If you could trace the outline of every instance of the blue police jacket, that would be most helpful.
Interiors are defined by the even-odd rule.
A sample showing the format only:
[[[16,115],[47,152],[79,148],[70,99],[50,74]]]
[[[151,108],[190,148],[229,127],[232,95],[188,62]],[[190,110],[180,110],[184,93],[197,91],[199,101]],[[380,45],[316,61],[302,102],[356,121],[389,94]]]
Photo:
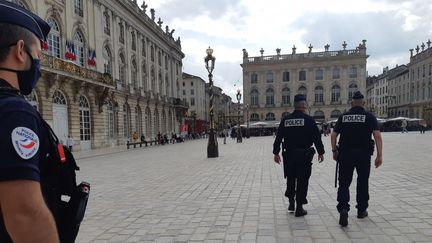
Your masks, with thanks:
[[[308,149],[314,144],[317,150],[319,155],[321,155],[325,153],[323,144],[321,140],[321,135],[314,119],[310,116],[299,110],[295,110],[294,112],[284,117],[281,121],[277,131],[276,138],[273,145],[273,154],[279,154],[281,148],[280,147],[283,138],[283,143],[284,149]]]

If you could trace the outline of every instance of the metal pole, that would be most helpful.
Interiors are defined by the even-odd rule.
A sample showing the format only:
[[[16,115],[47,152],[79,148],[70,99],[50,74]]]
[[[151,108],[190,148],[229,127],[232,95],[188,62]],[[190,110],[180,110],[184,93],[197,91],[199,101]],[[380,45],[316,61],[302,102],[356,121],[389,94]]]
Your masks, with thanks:
[[[242,137],[240,123],[240,100],[238,96],[238,125],[237,140],[238,143],[242,143]]]
[[[214,120],[213,122],[214,116],[214,112],[213,101],[214,97],[213,92],[213,86],[212,73],[209,73],[208,78],[209,76],[209,90],[210,100],[209,104],[210,120],[210,128],[208,144],[207,150],[207,154],[208,158],[211,158],[218,157],[218,147],[214,129]]]

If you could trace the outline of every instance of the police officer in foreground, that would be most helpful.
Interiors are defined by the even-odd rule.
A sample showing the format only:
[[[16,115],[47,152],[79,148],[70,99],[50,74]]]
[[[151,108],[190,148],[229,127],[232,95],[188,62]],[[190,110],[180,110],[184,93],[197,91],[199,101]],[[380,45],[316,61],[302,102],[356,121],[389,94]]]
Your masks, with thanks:
[[[311,174],[312,164],[312,160],[316,150],[311,146],[314,144],[319,154],[318,158],[319,162],[323,161],[324,148],[321,139],[321,135],[314,119],[305,113],[307,108],[306,97],[298,93],[294,99],[294,112],[284,117],[280,123],[273,146],[274,161],[279,164],[281,160],[279,155],[280,147],[283,139],[283,153],[282,151],[284,170],[284,175],[287,180],[287,187],[285,195],[289,200],[289,204],[288,211],[294,211],[296,202],[295,216],[298,217],[306,215],[307,211],[303,209],[303,204],[307,204],[307,198],[308,182]]]
[[[349,187],[352,181],[353,173],[355,168],[358,176],[357,181],[357,194],[356,198],[357,204],[357,218],[364,218],[368,216],[367,210],[369,197],[368,188],[368,181],[370,173],[371,162],[371,158],[374,148],[374,143],[371,139],[371,133],[376,141],[377,154],[375,161],[375,167],[378,168],[382,163],[382,140],[377,119],[370,113],[365,111],[364,107],[364,97],[358,90],[353,96],[351,109],[339,117],[331,137],[331,142],[333,157],[339,164],[339,178],[338,176],[339,185],[337,197],[338,203],[337,208],[340,214],[339,224],[344,227],[348,225],[348,212],[350,209],[349,201],[350,197],[349,191]],[[340,134],[339,147],[336,146],[336,141]]]
[[[41,41],[45,40],[50,28],[48,24],[37,16],[15,4],[6,1],[0,0],[0,134],[0,205],[1,209],[0,224],[0,242],[39,242],[50,243],[59,241],[54,219],[45,202],[41,192],[39,164],[43,157],[44,145],[48,135],[44,129],[39,114],[22,96],[30,94],[41,74],[40,69]]]

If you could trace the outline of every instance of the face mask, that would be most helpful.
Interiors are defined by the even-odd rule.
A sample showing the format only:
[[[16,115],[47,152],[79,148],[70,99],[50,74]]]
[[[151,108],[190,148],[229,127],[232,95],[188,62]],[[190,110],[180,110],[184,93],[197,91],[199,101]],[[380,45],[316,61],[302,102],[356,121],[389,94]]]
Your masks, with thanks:
[[[40,60],[38,59],[34,59],[28,51],[26,49],[26,52],[29,56],[31,60],[31,66],[29,70],[15,70],[7,68],[0,67],[0,70],[10,71],[11,72],[15,72],[17,75],[20,93],[24,95],[29,95],[32,91],[36,85],[41,75],[40,64]]]

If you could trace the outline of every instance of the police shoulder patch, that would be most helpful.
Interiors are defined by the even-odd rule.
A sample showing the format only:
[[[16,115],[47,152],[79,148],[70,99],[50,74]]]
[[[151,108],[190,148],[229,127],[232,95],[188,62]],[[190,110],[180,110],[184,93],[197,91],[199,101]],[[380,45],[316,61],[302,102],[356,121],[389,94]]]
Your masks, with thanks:
[[[12,132],[11,137],[13,145],[18,155],[23,159],[30,159],[35,156],[39,149],[40,141],[36,133],[32,130],[28,128],[24,127],[16,127]]]

